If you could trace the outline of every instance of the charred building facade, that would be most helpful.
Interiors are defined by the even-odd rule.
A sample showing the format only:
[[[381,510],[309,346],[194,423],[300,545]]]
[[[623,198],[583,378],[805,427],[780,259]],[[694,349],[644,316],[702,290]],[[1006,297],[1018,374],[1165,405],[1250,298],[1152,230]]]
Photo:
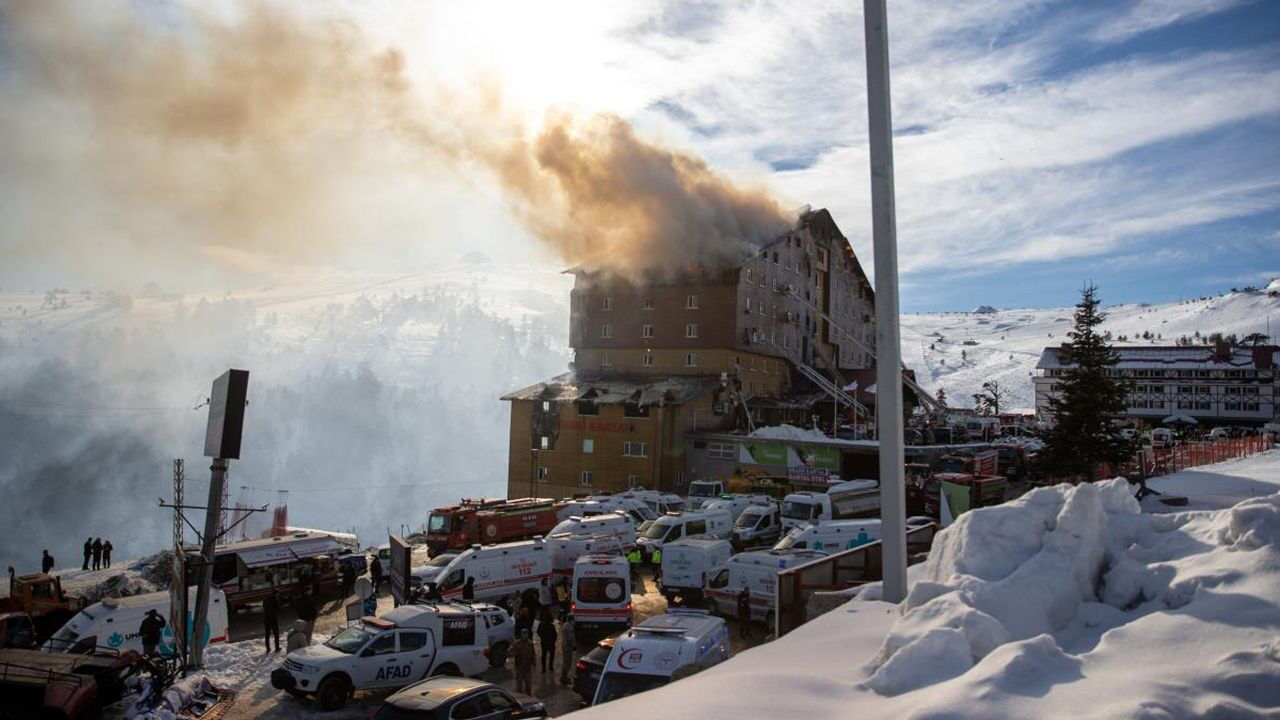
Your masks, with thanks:
[[[874,366],[874,293],[850,245],[826,210],[804,213],[793,230],[765,245],[748,250],[736,267],[692,268],[674,277],[637,278],[577,270],[571,297],[570,341],[575,358],[570,372],[504,396],[512,404],[508,485],[509,495],[567,496],[582,491],[617,491],[637,486],[680,491],[686,483],[685,433],[734,429],[750,415],[758,419],[808,418],[812,403],[830,399],[805,381],[816,372],[835,377]]]

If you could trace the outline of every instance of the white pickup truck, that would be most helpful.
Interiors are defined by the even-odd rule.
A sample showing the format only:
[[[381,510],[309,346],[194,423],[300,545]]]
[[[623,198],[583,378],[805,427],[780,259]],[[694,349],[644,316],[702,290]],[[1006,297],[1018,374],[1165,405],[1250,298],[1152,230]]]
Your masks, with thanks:
[[[339,632],[323,644],[306,647],[289,653],[283,665],[271,673],[271,684],[296,696],[314,695],[320,707],[326,711],[341,708],[356,690],[399,688],[433,675],[476,676],[490,667],[488,633],[482,614],[470,606],[459,603],[442,603],[431,605],[405,605],[377,617],[367,617]]]

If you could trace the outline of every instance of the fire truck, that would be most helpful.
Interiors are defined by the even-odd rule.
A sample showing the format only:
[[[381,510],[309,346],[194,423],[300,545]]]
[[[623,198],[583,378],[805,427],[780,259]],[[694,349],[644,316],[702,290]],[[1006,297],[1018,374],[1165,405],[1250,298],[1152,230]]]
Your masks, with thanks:
[[[490,499],[464,499],[460,504],[431,510],[427,525],[427,544],[429,553],[433,556],[447,550],[464,550],[475,544],[492,544],[524,539],[546,534],[557,524],[555,500],[548,498]]]

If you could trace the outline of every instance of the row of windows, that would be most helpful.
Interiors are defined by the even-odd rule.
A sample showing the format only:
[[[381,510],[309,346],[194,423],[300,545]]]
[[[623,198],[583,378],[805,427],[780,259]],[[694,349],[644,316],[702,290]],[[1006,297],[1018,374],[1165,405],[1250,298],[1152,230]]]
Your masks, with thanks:
[[[699,296],[695,294],[686,295],[685,309],[693,310],[700,309]],[[614,309],[613,297],[608,296],[601,297],[601,309],[605,311],[610,311]],[[654,298],[650,297],[646,297],[641,299],[641,309],[646,310],[653,310],[655,306]]]
[[[591,487],[594,483],[594,472],[589,470],[581,470],[579,476],[579,484],[583,487]],[[629,474],[627,477],[627,485],[628,489],[635,489],[643,486],[643,477],[638,474]],[[550,475],[549,468],[545,467],[539,467],[537,473],[537,478],[538,482],[550,482]]]
[[[626,457],[647,457],[647,443],[643,442],[639,442],[625,441],[623,445],[622,455]],[[583,454],[594,454],[594,439],[585,437],[582,441],[582,450]]]
[[[612,358],[608,352],[600,352],[598,358],[599,366],[603,368],[612,367]],[[698,353],[686,353],[684,366],[691,368],[698,367]],[[645,353],[642,356],[642,365],[646,367],[652,367],[654,362],[652,353]]]
[[[1167,378],[1172,379],[1208,378],[1255,379],[1258,373],[1254,370],[1174,370],[1154,369],[1152,370],[1112,370],[1107,373],[1113,376],[1159,379]],[[1060,377],[1064,375],[1066,370],[1062,368],[1050,368],[1045,371],[1046,377]]]
[[[699,329],[697,323],[688,323],[685,327],[685,338],[695,339],[699,337]],[[613,338],[613,329],[611,324],[601,324],[599,337],[603,339],[609,339]],[[655,338],[655,326],[651,324],[647,324],[642,326],[641,338]]]

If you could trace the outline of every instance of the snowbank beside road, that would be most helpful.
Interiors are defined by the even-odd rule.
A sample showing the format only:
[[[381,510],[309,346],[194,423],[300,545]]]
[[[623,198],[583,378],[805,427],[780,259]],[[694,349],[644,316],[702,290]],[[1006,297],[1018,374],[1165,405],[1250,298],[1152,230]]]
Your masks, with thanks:
[[[659,716],[737,719],[747,717],[847,718],[853,709],[864,718],[954,718],[1277,717],[1280,703],[1280,494],[1248,499],[1226,510],[1157,515],[1142,513],[1124,480],[1040,489],[1006,505],[970,511],[937,537],[929,561],[912,571],[909,599],[899,606],[856,599],[784,637],[666,688],[585,711],[574,717],[647,718]],[[1280,452],[1199,469],[1198,474],[1219,472],[1260,482],[1280,477]],[[1192,481],[1171,475],[1171,483]]]

